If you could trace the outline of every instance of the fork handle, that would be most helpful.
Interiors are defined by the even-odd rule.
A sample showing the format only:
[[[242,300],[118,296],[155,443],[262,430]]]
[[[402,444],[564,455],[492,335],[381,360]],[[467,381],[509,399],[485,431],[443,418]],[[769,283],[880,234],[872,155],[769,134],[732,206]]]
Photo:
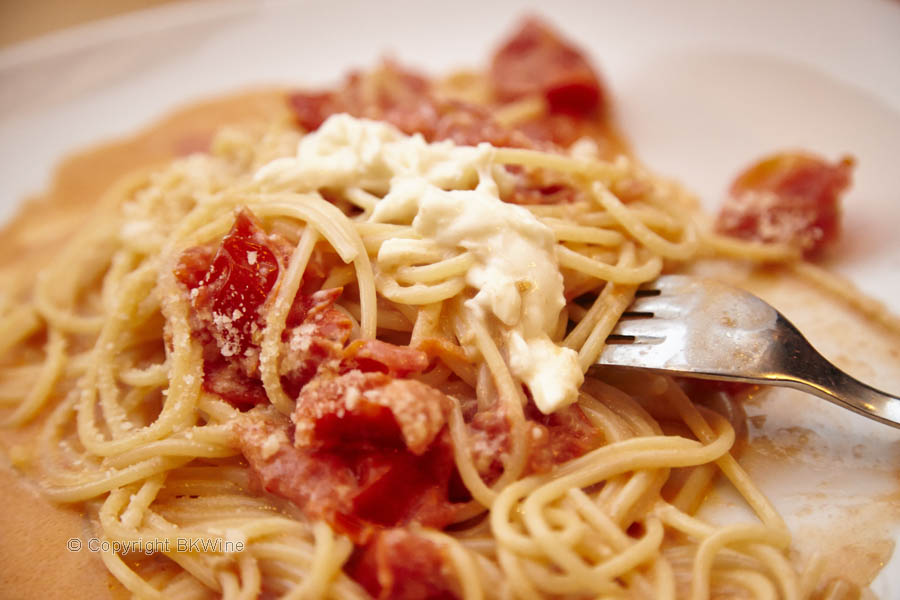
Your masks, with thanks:
[[[870,386],[844,373],[821,355],[790,322],[779,314],[785,327],[786,333],[782,348],[786,354],[782,356],[783,364],[790,365],[789,373],[779,373],[773,377],[783,385],[809,392],[838,405],[890,426],[900,428],[900,399]]]

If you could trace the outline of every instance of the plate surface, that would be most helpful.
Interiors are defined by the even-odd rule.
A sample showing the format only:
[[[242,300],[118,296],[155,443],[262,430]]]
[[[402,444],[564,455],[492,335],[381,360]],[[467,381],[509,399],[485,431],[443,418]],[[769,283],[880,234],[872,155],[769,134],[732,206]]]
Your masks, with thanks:
[[[22,198],[39,191],[48,183],[54,164],[73,149],[132,132],[178,106],[203,97],[266,84],[322,85],[337,81],[351,66],[369,66],[387,54],[431,73],[483,64],[497,40],[526,12],[540,12],[590,53],[612,91],[619,119],[637,154],[656,170],[682,180],[713,210],[734,173],[750,160],[778,148],[807,148],[834,159],[847,152],[859,159],[854,185],[845,202],[844,236],[831,266],[900,314],[900,200],[897,158],[900,153],[900,3],[892,0],[825,0],[734,2],[687,0],[676,5],[662,0],[533,3],[465,0],[436,3],[416,1],[311,0],[302,2],[192,2],[125,16],[35,40],[0,52],[0,221],[9,217]],[[837,526],[881,527],[878,543],[889,545],[871,560],[883,560],[898,537],[900,438],[895,431],[864,421],[802,394],[778,391],[751,407],[753,437],[781,448],[802,438],[801,451],[784,459],[785,469],[758,468],[757,478],[807,544]],[[843,337],[848,317],[837,311],[818,314],[798,298],[772,292],[771,298],[839,365],[882,389],[900,390],[900,359],[857,334]],[[900,556],[893,557],[871,588],[882,598],[900,597]],[[865,520],[859,511],[874,497],[884,518]],[[732,509],[726,491],[710,515]]]

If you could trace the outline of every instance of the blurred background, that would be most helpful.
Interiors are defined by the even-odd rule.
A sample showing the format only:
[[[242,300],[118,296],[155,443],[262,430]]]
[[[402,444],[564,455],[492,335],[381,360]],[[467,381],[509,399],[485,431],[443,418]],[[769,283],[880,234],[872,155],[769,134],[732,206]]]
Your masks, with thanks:
[[[175,3],[182,0],[0,0],[0,48],[68,27],[149,7]]]

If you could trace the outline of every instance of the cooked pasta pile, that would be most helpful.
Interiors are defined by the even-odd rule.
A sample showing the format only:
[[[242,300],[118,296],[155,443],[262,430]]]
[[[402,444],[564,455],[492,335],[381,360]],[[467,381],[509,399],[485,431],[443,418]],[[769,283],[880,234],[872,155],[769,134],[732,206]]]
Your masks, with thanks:
[[[127,175],[98,200],[89,221],[19,294],[9,292],[0,317],[5,362],[0,373],[0,400],[13,427],[37,423],[23,458],[50,498],[62,503],[87,503],[102,539],[155,547],[145,557],[105,550],[102,560],[123,586],[139,598],[301,598],[446,595],[469,599],[561,597],[707,598],[711,597],[808,598],[821,586],[815,565],[798,565],[790,553],[791,536],[779,514],[733,457],[743,414],[728,395],[708,390],[689,397],[681,383],[660,375],[592,370],[608,335],[641,284],[708,255],[808,267],[789,245],[744,241],[715,233],[689,193],[623,155],[606,160],[588,138],[565,150],[430,142],[385,124],[339,113],[306,135],[290,124],[222,129],[209,150]],[[443,479],[442,521],[403,517],[390,524],[359,515],[361,530],[297,500],[284,472],[273,475],[272,461],[291,454],[325,419],[310,390],[368,374],[358,354],[317,365],[319,378],[297,389],[285,377],[292,357],[309,351],[312,320],[291,324],[298,298],[322,298],[329,293],[330,315],[347,322],[347,345],[425,355],[426,362],[399,375],[387,361],[384,387],[411,379],[440,398],[433,413],[417,414],[417,391],[401,408],[384,399],[401,429],[412,462],[445,443],[452,457],[450,483]],[[220,258],[229,240],[254,247],[227,268],[257,275],[267,259],[275,272],[245,339],[236,333],[251,306],[203,316],[198,298],[213,284],[216,261],[204,263],[191,284],[185,270],[195,248]],[[694,516],[719,473],[741,494],[756,519],[724,525],[709,523]],[[211,351],[217,364],[246,361],[220,385],[247,385],[265,398],[242,404],[211,383]],[[527,187],[567,191],[566,202],[532,204],[505,202]],[[345,388],[333,422],[355,412],[373,388]],[[533,99],[505,105],[507,124],[545,109]],[[374,547],[376,566],[366,580],[366,550]],[[434,421],[418,451],[410,442]],[[305,458],[342,450],[318,445]],[[381,551],[408,561],[403,571]],[[446,499],[455,479],[465,489]],[[388,489],[375,505],[396,501]],[[385,346],[358,346],[379,339]]]

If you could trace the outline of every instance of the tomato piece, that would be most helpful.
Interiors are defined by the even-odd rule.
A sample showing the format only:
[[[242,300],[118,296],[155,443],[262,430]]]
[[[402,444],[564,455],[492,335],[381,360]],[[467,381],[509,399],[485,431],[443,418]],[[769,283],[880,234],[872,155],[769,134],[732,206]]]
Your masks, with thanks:
[[[315,377],[321,365],[333,360],[338,360],[343,356],[344,348],[352,332],[353,324],[347,315],[334,307],[334,303],[342,292],[342,287],[316,291],[310,294],[297,293],[286,320],[286,329],[283,335],[284,347],[281,368],[281,382],[286,393],[291,397],[296,397],[307,383]]]
[[[441,432],[453,402],[438,390],[417,380],[397,379],[380,372],[363,373],[357,369],[338,376],[322,373],[304,387],[298,398],[292,418],[296,425],[295,444],[299,447],[326,449],[341,447],[367,447],[371,445],[406,448],[416,455],[422,455]]]
[[[422,373],[428,366],[430,361],[427,354],[420,350],[406,346],[399,346],[375,339],[354,341],[345,349],[343,369],[347,370],[358,369],[365,372],[379,372],[398,377],[405,377],[413,373]]]
[[[441,528],[452,521],[456,508],[451,501],[449,487],[455,468],[452,445],[445,423],[451,401],[438,391],[418,381],[394,379],[385,374],[354,371],[338,377],[321,374],[301,392],[292,422],[281,415],[252,411],[234,424],[241,449],[257,479],[265,490],[291,500],[312,518],[323,518],[358,543],[365,543],[378,529],[416,523]]]
[[[602,108],[603,92],[597,75],[581,51],[562,38],[544,22],[535,17],[525,19],[516,33],[498,49],[493,58],[490,72],[491,80],[498,98],[503,101],[513,101],[527,96],[538,95],[545,98],[552,112],[583,116],[593,114]]]
[[[223,357],[241,356],[251,343],[254,326],[258,329],[261,323],[260,307],[264,304],[278,277],[279,264],[274,252],[267,244],[267,238],[253,215],[246,209],[242,209],[236,216],[232,229],[224,238],[202,277],[198,276],[197,268],[202,264],[203,250],[186,250],[176,270],[176,275],[190,290],[191,303],[200,319],[214,338]]]
[[[450,140],[460,145],[476,145],[482,142],[488,142],[496,146],[533,147],[534,143],[525,132],[500,126],[486,108],[462,101],[440,98],[435,95],[428,80],[389,61],[380,67],[375,74],[367,77],[352,73],[337,90],[322,92],[295,92],[288,97],[288,105],[295,117],[297,124],[309,132],[317,129],[330,115],[344,112],[355,117],[379,120],[389,123],[409,135],[420,133],[428,141]]]
[[[332,113],[341,112],[333,94],[329,92],[296,92],[288,96],[288,104],[300,126],[307,131],[315,131]]]
[[[243,411],[269,401],[262,383],[258,378],[248,376],[243,368],[241,363],[227,360],[220,355],[204,357],[204,377],[203,386],[206,391],[216,394],[236,408]],[[207,351],[213,346],[209,345]]]
[[[529,450],[529,468],[534,472],[547,472],[558,465],[578,457],[598,447],[602,441],[601,433],[587,418],[578,406],[572,405],[548,415],[541,414],[530,402],[525,411],[530,420],[532,439]]]
[[[367,544],[355,552],[345,566],[345,571],[368,591],[374,598],[400,600],[451,600],[459,597],[459,591],[449,575],[452,570],[448,568],[449,559],[442,548],[429,540],[406,529],[397,528],[379,533]]]
[[[738,238],[773,243],[783,243],[795,246],[808,258],[816,258],[837,238],[840,228],[840,197],[850,184],[854,160],[848,156],[832,164],[815,155],[797,152],[773,154],[753,164],[736,178],[730,189],[730,194],[720,211],[715,225],[718,231]]]
[[[192,290],[200,285],[205,277],[212,261],[214,254],[211,248],[204,246],[190,247],[182,253],[174,271],[177,280],[185,286],[188,290]]]
[[[420,132],[429,137],[433,132],[437,117],[430,93],[430,85],[427,79],[388,60],[375,73],[368,77],[352,72],[340,87],[333,91],[312,92],[302,91],[288,95],[288,105],[300,126],[305,130],[314,131],[332,114],[347,113],[355,117],[384,120],[393,124],[407,133]]]
[[[454,510],[448,500],[448,483],[455,465],[449,440],[449,434],[445,432],[423,455],[417,456],[403,450],[384,450],[366,453],[354,466],[359,482],[359,489],[353,500],[353,515],[364,521],[387,527],[415,522],[440,527],[452,521]]]

